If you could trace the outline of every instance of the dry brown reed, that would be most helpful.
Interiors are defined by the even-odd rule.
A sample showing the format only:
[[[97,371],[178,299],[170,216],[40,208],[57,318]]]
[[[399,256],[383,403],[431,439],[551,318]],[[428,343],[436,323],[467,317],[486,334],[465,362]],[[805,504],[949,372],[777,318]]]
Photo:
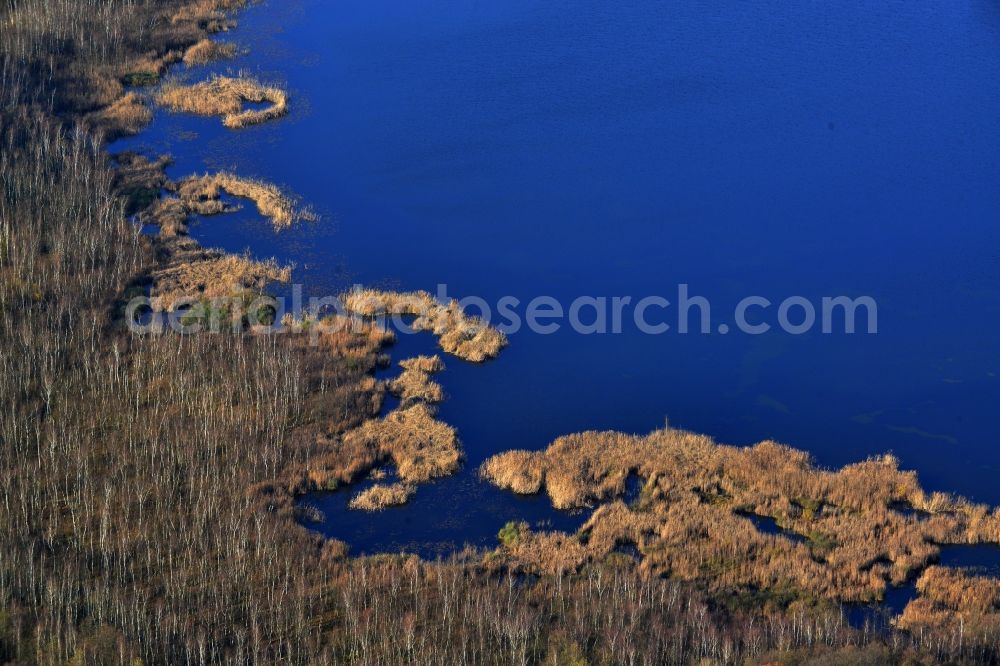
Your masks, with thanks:
[[[368,317],[391,315],[413,316],[412,327],[417,330],[429,331],[438,337],[441,348],[446,352],[471,362],[481,362],[496,357],[507,343],[505,335],[479,318],[467,315],[455,299],[442,305],[427,291],[403,292],[394,292],[371,289],[351,291],[342,298],[346,309],[357,314]]]
[[[416,491],[411,484],[399,483],[388,485],[376,484],[354,496],[348,505],[352,509],[372,512],[380,511],[393,506],[398,506],[406,504]]]
[[[183,62],[189,66],[205,64],[216,60],[230,58],[234,56],[236,52],[236,48],[235,44],[218,41],[206,38],[199,41],[187,49],[184,53],[183,58]]]
[[[745,449],[720,445],[706,436],[667,428],[644,437],[612,432],[589,432],[558,438],[545,452],[510,451],[488,459],[480,469],[483,476],[499,486],[521,493],[547,492],[555,506],[564,510],[622,497],[629,474],[638,474],[644,486],[637,502],[629,508],[619,501],[599,508],[583,528],[582,537],[588,547],[588,559],[603,558],[619,543],[635,543],[642,552],[644,570],[706,581],[714,588],[795,589],[797,593],[843,601],[868,601],[881,598],[888,583],[899,584],[932,561],[940,551],[936,544],[1000,541],[1000,514],[948,495],[924,493],[913,472],[900,471],[893,456],[874,458],[833,472],[817,468],[806,453],[769,441]],[[744,514],[774,517],[791,536],[763,534]],[[901,501],[931,513],[925,520],[891,508]]]
[[[232,210],[220,199],[223,192],[253,201],[261,214],[270,220],[276,229],[287,228],[300,219],[314,219],[313,215],[307,210],[296,209],[294,202],[277,187],[259,180],[244,178],[228,172],[221,172],[215,174],[189,177],[179,183],[178,192],[180,199],[189,210],[202,215],[212,215]]]
[[[288,282],[291,274],[291,267],[280,267],[275,260],[258,261],[246,256],[231,255],[212,250],[200,250],[183,254],[181,260],[152,271],[153,286],[151,296],[153,310],[172,311],[178,303],[192,300],[234,298],[260,294],[268,284],[275,282]]]
[[[449,475],[457,471],[463,458],[460,443],[454,428],[434,418],[433,410],[423,402],[391,411],[385,418],[369,420],[323,447],[326,452],[310,461],[309,477],[312,487],[332,489],[355,481],[384,461],[393,463],[401,480],[410,484],[426,482],[434,478]]]
[[[284,116],[288,111],[288,101],[286,92],[274,86],[266,86],[251,78],[245,77],[236,78],[223,76],[215,76],[209,80],[192,85],[184,85],[174,82],[165,84],[156,95],[156,102],[175,111],[206,115],[222,116],[224,126],[234,129],[242,128]],[[263,109],[244,109],[245,103],[259,103],[268,102],[272,105]]]
[[[407,406],[419,402],[430,404],[436,404],[444,401],[444,392],[442,386],[430,378],[431,373],[439,372],[444,369],[444,365],[440,358],[436,356],[420,356],[400,361],[400,366],[404,368],[403,372],[397,377],[388,381],[386,385],[389,392],[399,397],[403,405]]]
[[[368,421],[359,428],[344,435],[344,442],[350,448],[359,447],[375,451],[377,458],[390,457],[401,480],[412,483],[419,483],[454,473],[458,468],[462,459],[461,447],[455,429],[434,418],[432,410],[425,405],[419,403],[392,412],[381,420]]]
[[[861,633],[846,627],[838,607],[790,603],[786,608],[724,607],[679,575],[665,580],[590,560],[579,574],[518,579],[501,558],[465,553],[443,564],[389,556],[348,560],[344,543],[308,533],[295,523],[294,496],[310,488],[309,475],[317,459],[340,455],[343,435],[378,413],[382,392],[370,374],[387,334],[376,326],[323,330],[315,347],[300,336],[126,336],[113,327],[113,306],[124,286],[163,265],[155,249],[124,217],[105,158],[88,138],[65,129],[41,108],[73,121],[122,97],[121,78],[146,60],[168,62],[181,50],[230,23],[221,9],[241,4],[233,0],[114,2],[103,0],[19,0],[0,4],[0,182],[0,247],[0,441],[0,663],[491,663],[615,663],[660,664],[849,663],[997,663],[997,632],[973,632],[965,610],[913,632]],[[589,561],[595,542],[616,536],[616,523],[627,524],[640,545],[660,524],[660,514],[613,505],[600,510],[619,512],[582,533]],[[948,495],[930,495],[923,508],[989,523],[989,515]],[[955,606],[957,596],[925,581],[923,601]],[[639,507],[663,501],[668,488],[649,478]],[[546,550],[565,548],[572,564],[578,548],[550,536]],[[710,508],[725,498],[703,488],[698,496]],[[698,521],[677,537],[703,541]],[[794,510],[823,516],[804,496]],[[546,552],[538,566],[558,561]]]
[[[405,370],[425,373],[426,374],[435,374],[445,370],[445,364],[439,356],[435,355],[421,355],[402,360],[398,363]]]
[[[116,156],[117,167],[114,184],[126,198],[126,212],[138,212],[142,220],[159,226],[160,234],[154,244],[160,263],[150,274],[152,282],[152,304],[155,309],[169,311],[182,301],[255,296],[271,282],[288,282],[291,274],[291,267],[279,267],[274,260],[261,261],[202,248],[187,235],[187,221],[190,213],[215,214],[228,210],[220,198],[223,191],[255,201],[259,211],[270,218],[276,227],[288,226],[299,216],[291,201],[274,186],[225,173],[191,177],[176,185],[167,178],[165,168],[171,161],[166,157],[153,161],[131,152]],[[176,191],[178,196],[162,196],[164,192]]]
[[[980,636],[988,637],[1000,635],[1000,580],[973,575],[963,571],[940,566],[930,566],[917,581],[918,597],[910,602],[896,621],[896,626],[911,632],[922,634],[934,634],[949,631],[960,636],[967,636],[974,641]]]
[[[152,113],[144,103],[140,95],[134,92],[128,92],[108,106],[85,116],[84,123],[93,131],[103,136],[106,140],[110,141],[120,137],[136,134],[149,123],[152,117]]]

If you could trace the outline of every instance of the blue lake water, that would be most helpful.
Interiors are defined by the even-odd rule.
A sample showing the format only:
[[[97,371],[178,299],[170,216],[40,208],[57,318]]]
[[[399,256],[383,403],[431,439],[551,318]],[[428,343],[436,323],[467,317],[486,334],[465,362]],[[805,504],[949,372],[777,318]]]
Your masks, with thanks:
[[[837,466],[892,450],[927,486],[1000,504],[1000,377],[1000,7],[995,0],[794,3],[690,0],[686,2],[483,2],[375,0],[271,2],[242,13],[239,28],[227,37],[249,48],[237,60],[189,70],[192,79],[239,68],[289,86],[292,112],[287,118],[237,132],[225,130],[218,119],[158,112],[149,131],[111,146],[174,154],[173,177],[225,167],[283,185],[321,213],[323,220],[276,234],[252,211],[206,219],[191,230],[205,244],[296,262],[294,279],[319,296],[357,284],[432,291],[442,282],[454,296],[572,299],[580,295],[676,298],[678,283],[711,300],[713,323],[732,323],[732,307],[743,297],[871,296],[878,301],[878,335],[643,334],[628,324],[620,335],[518,332],[498,360],[477,367],[450,357],[438,378],[449,394],[439,416],[459,429],[468,460],[460,475],[420,487],[409,506],[374,515],[346,511],[348,491],[309,497],[327,516],[318,529],[351,543],[357,553],[410,548],[429,555],[466,542],[492,546],[498,528],[515,517],[573,530],[586,516],[554,513],[544,498],[518,498],[480,483],[474,470],[488,455],[511,448],[542,448],[559,435],[592,428],[646,433],[669,422],[741,446],[769,437],[811,451],[822,465]],[[434,348],[433,338],[403,335],[393,360]]]

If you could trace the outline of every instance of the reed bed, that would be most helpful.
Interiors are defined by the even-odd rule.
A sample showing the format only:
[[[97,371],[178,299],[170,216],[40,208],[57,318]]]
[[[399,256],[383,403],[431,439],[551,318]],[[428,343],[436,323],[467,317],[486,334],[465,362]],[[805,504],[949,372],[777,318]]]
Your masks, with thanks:
[[[502,488],[525,494],[545,491],[558,509],[573,509],[611,501],[593,514],[580,533],[589,550],[576,564],[606,556],[619,543],[633,543],[641,550],[643,569],[703,581],[715,588],[739,586],[763,589],[793,588],[797,594],[848,602],[880,600],[888,584],[899,584],[926,567],[940,553],[937,544],[1000,542],[1000,513],[960,498],[922,491],[914,472],[900,471],[897,460],[889,455],[831,471],[816,467],[806,453],[769,441],[745,449],[721,445],[704,436],[668,428],[643,437],[613,432],[589,432],[558,438],[545,452],[511,451],[489,458],[481,468],[482,476]],[[758,531],[745,514],[773,517],[791,536],[765,534]],[[632,507],[620,502],[628,477],[635,474],[644,486]],[[924,519],[892,509],[900,502],[930,513]]]
[[[206,38],[199,41],[186,49],[183,56],[183,61],[186,65],[191,66],[206,64],[216,60],[232,58],[236,53],[236,45],[231,43],[221,42],[211,39]]]
[[[290,199],[273,186],[257,181],[241,178],[229,173],[189,177],[176,186],[165,174],[170,158],[161,158],[155,161],[134,153],[117,155],[114,185],[126,198],[126,213],[137,213],[143,221],[158,225],[161,231],[153,247],[160,258],[159,265],[150,271],[152,305],[155,310],[168,311],[183,301],[246,297],[249,301],[270,283],[290,281],[291,267],[279,267],[274,260],[256,260],[246,256],[229,255],[219,251],[203,249],[187,235],[187,221],[191,213],[216,214],[229,210],[220,198],[224,191],[254,201],[262,215],[268,216],[276,228],[287,226],[300,216]],[[163,195],[175,191],[177,195]]]
[[[439,344],[444,351],[469,362],[480,363],[496,357],[508,342],[505,334],[478,318],[467,315],[455,299],[443,304],[426,291],[404,292],[395,292],[370,289],[358,289],[343,295],[343,303],[347,310],[366,317],[393,315],[414,317],[411,326],[417,330],[432,332],[439,339]]]
[[[244,178],[228,172],[221,172],[215,174],[189,177],[179,183],[178,192],[181,201],[190,211],[203,215],[211,215],[229,211],[221,196],[223,192],[253,201],[261,215],[269,219],[277,230],[286,228],[303,219],[316,219],[310,211],[297,209],[293,200],[282,192],[277,186],[258,180]]]
[[[217,75],[203,82],[187,86],[174,82],[164,85],[156,96],[157,103],[175,111],[211,116],[222,116],[225,127],[239,129],[285,116],[288,111],[287,93],[278,87],[264,85],[254,79],[244,76],[237,78]],[[270,106],[263,109],[244,109],[246,103],[260,103],[269,102]]]
[[[349,503],[350,509],[372,512],[382,511],[387,508],[406,504],[416,491],[413,485],[402,483],[389,484],[391,485],[376,484],[354,496]]]
[[[457,471],[463,458],[460,443],[454,428],[434,418],[433,411],[426,405],[419,403],[411,406],[394,410],[383,419],[368,421],[359,428],[345,434],[343,439],[348,448],[373,451],[372,460],[390,459],[396,467],[399,478],[408,483],[420,483],[451,474]]]
[[[1000,634],[1000,580],[975,575],[968,572],[941,566],[930,566],[917,581],[918,598],[910,602],[896,621],[897,627],[916,633],[926,634],[948,630],[959,635],[980,636],[995,636]]]
[[[85,117],[84,122],[92,131],[101,135],[105,140],[109,141],[122,137],[136,134],[148,124],[152,117],[152,113],[142,100],[141,96],[134,92],[129,92],[114,102],[109,106],[89,114]]]
[[[262,293],[267,285],[276,282],[289,282],[291,274],[291,267],[280,267],[275,260],[256,260],[246,256],[232,255],[210,250],[182,254],[182,259],[150,273],[153,281],[151,300],[153,309],[164,312],[173,310],[180,302],[190,304],[191,300],[237,299],[248,296],[253,297]]]
[[[439,403],[444,400],[444,392],[442,386],[430,378],[431,374],[444,370],[444,364],[438,356],[420,356],[402,360],[399,364],[404,370],[399,376],[387,382],[387,388],[389,392],[399,397],[404,407],[419,402],[430,405]]]

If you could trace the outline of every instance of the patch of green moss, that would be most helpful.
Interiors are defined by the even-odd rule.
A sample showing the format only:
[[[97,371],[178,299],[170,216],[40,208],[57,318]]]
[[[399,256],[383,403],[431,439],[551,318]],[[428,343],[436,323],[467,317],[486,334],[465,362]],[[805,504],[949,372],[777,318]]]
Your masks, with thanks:
[[[814,555],[821,557],[827,554],[839,545],[839,543],[834,536],[826,533],[816,531],[812,531],[806,535],[810,548]]]
[[[158,73],[154,71],[135,71],[125,74],[122,78],[122,83],[128,87],[143,87],[158,84],[160,77]]]
[[[823,502],[822,501],[809,498],[797,498],[792,501],[796,505],[801,509],[802,517],[806,520],[812,521],[821,513],[823,506]]]
[[[521,522],[510,521],[504,527],[500,529],[497,535],[498,539],[503,546],[508,547],[514,546],[520,542],[522,538],[522,532],[528,532],[528,527],[527,523]]]

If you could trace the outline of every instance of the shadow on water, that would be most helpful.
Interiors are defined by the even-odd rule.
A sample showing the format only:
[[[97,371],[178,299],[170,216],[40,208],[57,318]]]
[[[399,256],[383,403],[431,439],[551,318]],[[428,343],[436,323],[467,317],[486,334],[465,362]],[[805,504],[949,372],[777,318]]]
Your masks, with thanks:
[[[781,528],[773,517],[760,515],[750,512],[738,512],[738,515],[742,516],[750,520],[758,531],[765,534],[780,536],[798,543],[804,543],[808,540],[806,537],[797,533]]]
[[[888,586],[881,604],[845,604],[844,610],[847,621],[853,627],[879,633],[892,629],[892,620],[903,612],[907,604],[917,597],[916,584],[915,579],[900,586]]]
[[[953,545],[943,546],[939,561],[940,565],[956,568],[960,568],[970,575],[990,577],[1000,577],[1000,545],[994,544],[974,544],[970,545]]]
[[[908,518],[913,518],[919,520],[925,520],[931,516],[929,512],[914,507],[908,502],[900,501],[890,503],[888,508]]]
[[[625,489],[621,500],[627,505],[631,506],[637,502],[641,495],[645,482],[637,473],[631,472],[628,476],[625,483]]]

